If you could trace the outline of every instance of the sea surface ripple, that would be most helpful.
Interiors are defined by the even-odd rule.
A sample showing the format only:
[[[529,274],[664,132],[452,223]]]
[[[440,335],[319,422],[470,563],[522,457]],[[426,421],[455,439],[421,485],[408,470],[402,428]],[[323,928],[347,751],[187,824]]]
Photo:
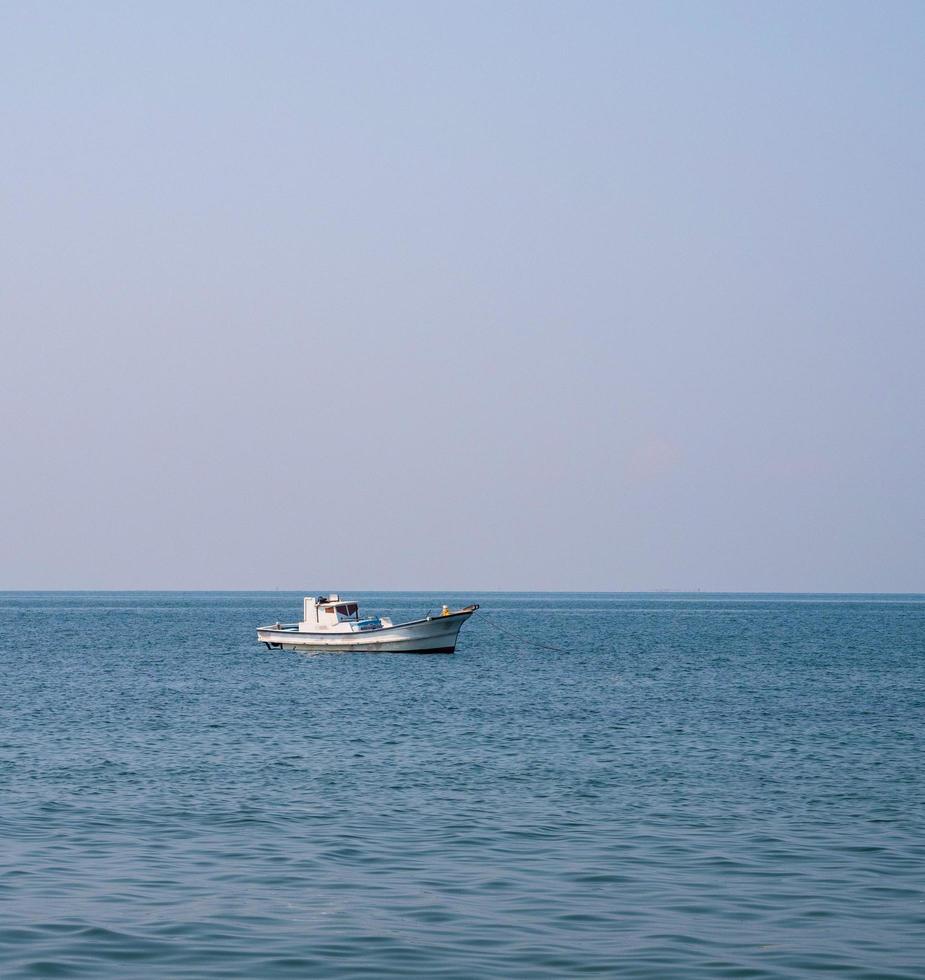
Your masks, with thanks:
[[[925,833],[922,750],[925,727],[925,598],[918,596],[569,595],[557,594],[360,594],[363,608],[405,620],[449,602],[480,601],[483,609],[463,628],[456,656],[304,655],[266,650],[254,641],[257,624],[297,618],[302,595],[283,593],[1,593],[0,606],[0,976],[17,977],[574,977],[925,978]]]

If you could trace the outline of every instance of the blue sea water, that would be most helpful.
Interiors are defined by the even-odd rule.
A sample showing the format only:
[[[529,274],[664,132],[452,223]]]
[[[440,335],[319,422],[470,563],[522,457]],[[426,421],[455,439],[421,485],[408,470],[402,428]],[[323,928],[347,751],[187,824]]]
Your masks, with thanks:
[[[301,595],[256,593],[0,593],[0,973],[4,977],[627,977],[925,977],[925,817],[922,752],[925,717],[925,596],[361,594],[363,609],[406,619],[448,602],[480,601],[483,609],[464,626],[456,656],[306,655],[265,650],[254,641],[256,624],[297,618]]]

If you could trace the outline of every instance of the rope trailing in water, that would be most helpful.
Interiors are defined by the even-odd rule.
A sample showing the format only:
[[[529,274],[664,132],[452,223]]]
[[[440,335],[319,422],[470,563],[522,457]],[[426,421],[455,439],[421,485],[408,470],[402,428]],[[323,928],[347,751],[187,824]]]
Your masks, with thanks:
[[[527,638],[522,635],[513,633],[503,628],[485,613],[483,612],[480,618],[490,626],[499,632],[514,639],[519,640],[533,646],[558,652],[567,653],[572,652],[564,647],[543,643]]]

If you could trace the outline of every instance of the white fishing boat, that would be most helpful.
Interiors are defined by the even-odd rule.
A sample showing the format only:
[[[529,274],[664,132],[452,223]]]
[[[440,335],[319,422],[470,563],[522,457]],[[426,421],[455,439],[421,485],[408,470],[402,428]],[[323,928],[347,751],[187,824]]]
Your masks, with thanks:
[[[440,613],[400,624],[393,624],[390,618],[375,616],[361,618],[357,602],[340,598],[336,593],[330,595],[304,598],[303,619],[297,623],[266,626],[257,628],[257,639],[271,649],[319,652],[326,651],[420,653],[454,653],[460,626],[480,607],[476,603],[454,611],[444,605]]]

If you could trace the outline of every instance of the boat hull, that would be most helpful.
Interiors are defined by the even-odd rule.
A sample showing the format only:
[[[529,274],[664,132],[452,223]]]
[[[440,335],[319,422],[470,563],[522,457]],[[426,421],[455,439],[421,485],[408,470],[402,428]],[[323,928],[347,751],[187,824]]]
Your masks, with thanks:
[[[340,632],[300,632],[294,629],[258,628],[256,637],[270,648],[294,651],[321,652],[407,653],[448,654],[454,653],[460,628],[476,609],[472,608],[445,616],[439,616],[399,625],[352,633]]]

